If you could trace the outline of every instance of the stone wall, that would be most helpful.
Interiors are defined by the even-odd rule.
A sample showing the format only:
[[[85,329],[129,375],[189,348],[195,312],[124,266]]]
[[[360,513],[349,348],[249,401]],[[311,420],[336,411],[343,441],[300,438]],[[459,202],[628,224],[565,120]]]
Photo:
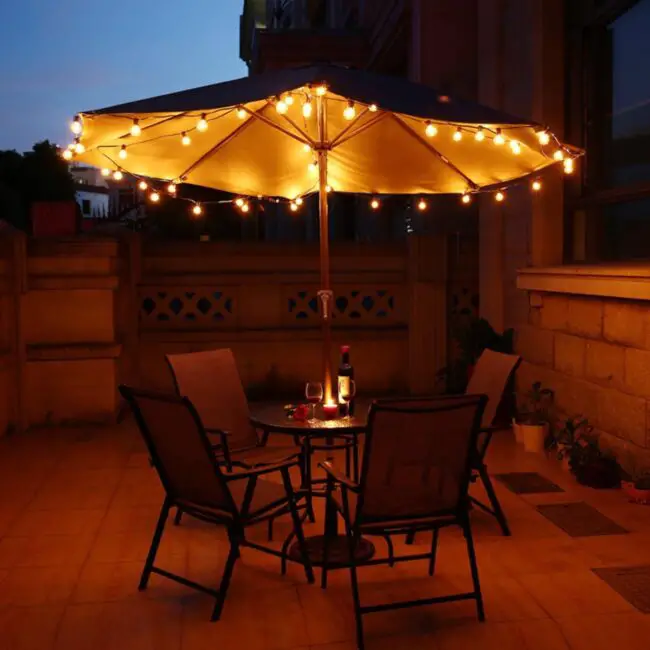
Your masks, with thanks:
[[[518,373],[519,392],[525,391],[536,379],[555,391],[555,402],[559,415],[585,415],[594,426],[604,445],[611,448],[619,455],[629,453],[650,458],[649,412],[650,398],[650,312],[647,302],[581,296],[530,292],[528,323],[517,327],[517,349],[525,360]]]

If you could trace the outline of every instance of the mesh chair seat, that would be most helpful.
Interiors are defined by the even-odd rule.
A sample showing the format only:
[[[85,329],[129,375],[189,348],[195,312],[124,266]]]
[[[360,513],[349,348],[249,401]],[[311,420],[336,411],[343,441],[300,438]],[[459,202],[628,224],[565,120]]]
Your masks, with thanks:
[[[302,452],[302,448],[294,445],[286,446],[261,446],[239,451],[231,452],[230,456],[233,464],[240,464],[249,467],[255,467],[261,465],[271,464],[285,460],[299,457]]]

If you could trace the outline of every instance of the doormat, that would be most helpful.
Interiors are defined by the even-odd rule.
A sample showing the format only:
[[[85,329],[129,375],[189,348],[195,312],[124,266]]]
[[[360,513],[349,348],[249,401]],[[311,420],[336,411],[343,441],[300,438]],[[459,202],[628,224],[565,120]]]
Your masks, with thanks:
[[[626,534],[628,531],[583,501],[573,503],[551,504],[537,506],[537,510],[555,525],[572,537],[583,537],[609,535]]]
[[[526,494],[551,493],[564,492],[564,490],[540,474],[533,472],[514,472],[494,475],[494,477],[512,492],[519,495]]]
[[[638,610],[644,613],[650,613],[650,566],[639,566],[635,567],[612,567],[592,569],[592,572],[601,579],[628,602]]]

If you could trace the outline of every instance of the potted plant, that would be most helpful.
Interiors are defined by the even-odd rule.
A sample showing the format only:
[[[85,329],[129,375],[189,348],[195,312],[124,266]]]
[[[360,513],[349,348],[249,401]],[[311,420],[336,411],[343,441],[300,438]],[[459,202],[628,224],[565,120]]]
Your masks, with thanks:
[[[646,505],[650,505],[650,469],[640,466],[637,462],[635,456],[630,455],[626,465],[628,469],[623,474],[623,478],[621,485],[631,502]]]
[[[605,452],[600,448],[598,440],[590,431],[586,433],[579,433],[574,443],[569,450],[569,467],[579,483],[586,486],[601,489],[621,487],[621,469],[615,457],[609,453]]]
[[[542,387],[541,382],[535,382],[525,396],[523,408],[519,410],[513,423],[513,427],[517,441],[522,442],[526,451],[533,452],[542,452],[546,449],[548,440],[550,436],[550,411],[554,395],[551,389]]]
[[[580,416],[574,416],[566,419],[561,427],[555,435],[549,438],[549,449],[555,451],[556,457],[562,464],[563,468],[569,471],[571,451],[579,439],[585,436],[589,436],[593,430],[587,419]]]

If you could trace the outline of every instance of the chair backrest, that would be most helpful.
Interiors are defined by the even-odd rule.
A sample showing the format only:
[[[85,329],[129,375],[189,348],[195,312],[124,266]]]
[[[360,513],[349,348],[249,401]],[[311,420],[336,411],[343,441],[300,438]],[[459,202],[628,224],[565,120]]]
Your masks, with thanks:
[[[489,427],[493,424],[500,403],[509,380],[521,360],[519,356],[501,353],[486,349],[482,353],[477,362],[466,390],[467,395],[485,394],[488,398],[481,425],[485,428]]]
[[[232,517],[237,517],[237,510],[215,458],[197,412],[189,400],[178,396],[120,386],[120,392],[130,406],[167,495],[174,502],[181,502],[213,509]]]
[[[171,369],[178,395],[188,397],[198,412],[206,430],[221,430],[229,432],[229,449],[234,450],[255,446],[258,440],[256,431],[250,422],[248,404],[233,354],[230,349],[217,349],[181,354],[166,355],[166,359]]]
[[[455,513],[465,504],[470,476],[471,462],[487,398],[483,395],[462,396],[380,401],[373,404],[370,409],[356,517],[359,524],[395,520],[410,520]]]

